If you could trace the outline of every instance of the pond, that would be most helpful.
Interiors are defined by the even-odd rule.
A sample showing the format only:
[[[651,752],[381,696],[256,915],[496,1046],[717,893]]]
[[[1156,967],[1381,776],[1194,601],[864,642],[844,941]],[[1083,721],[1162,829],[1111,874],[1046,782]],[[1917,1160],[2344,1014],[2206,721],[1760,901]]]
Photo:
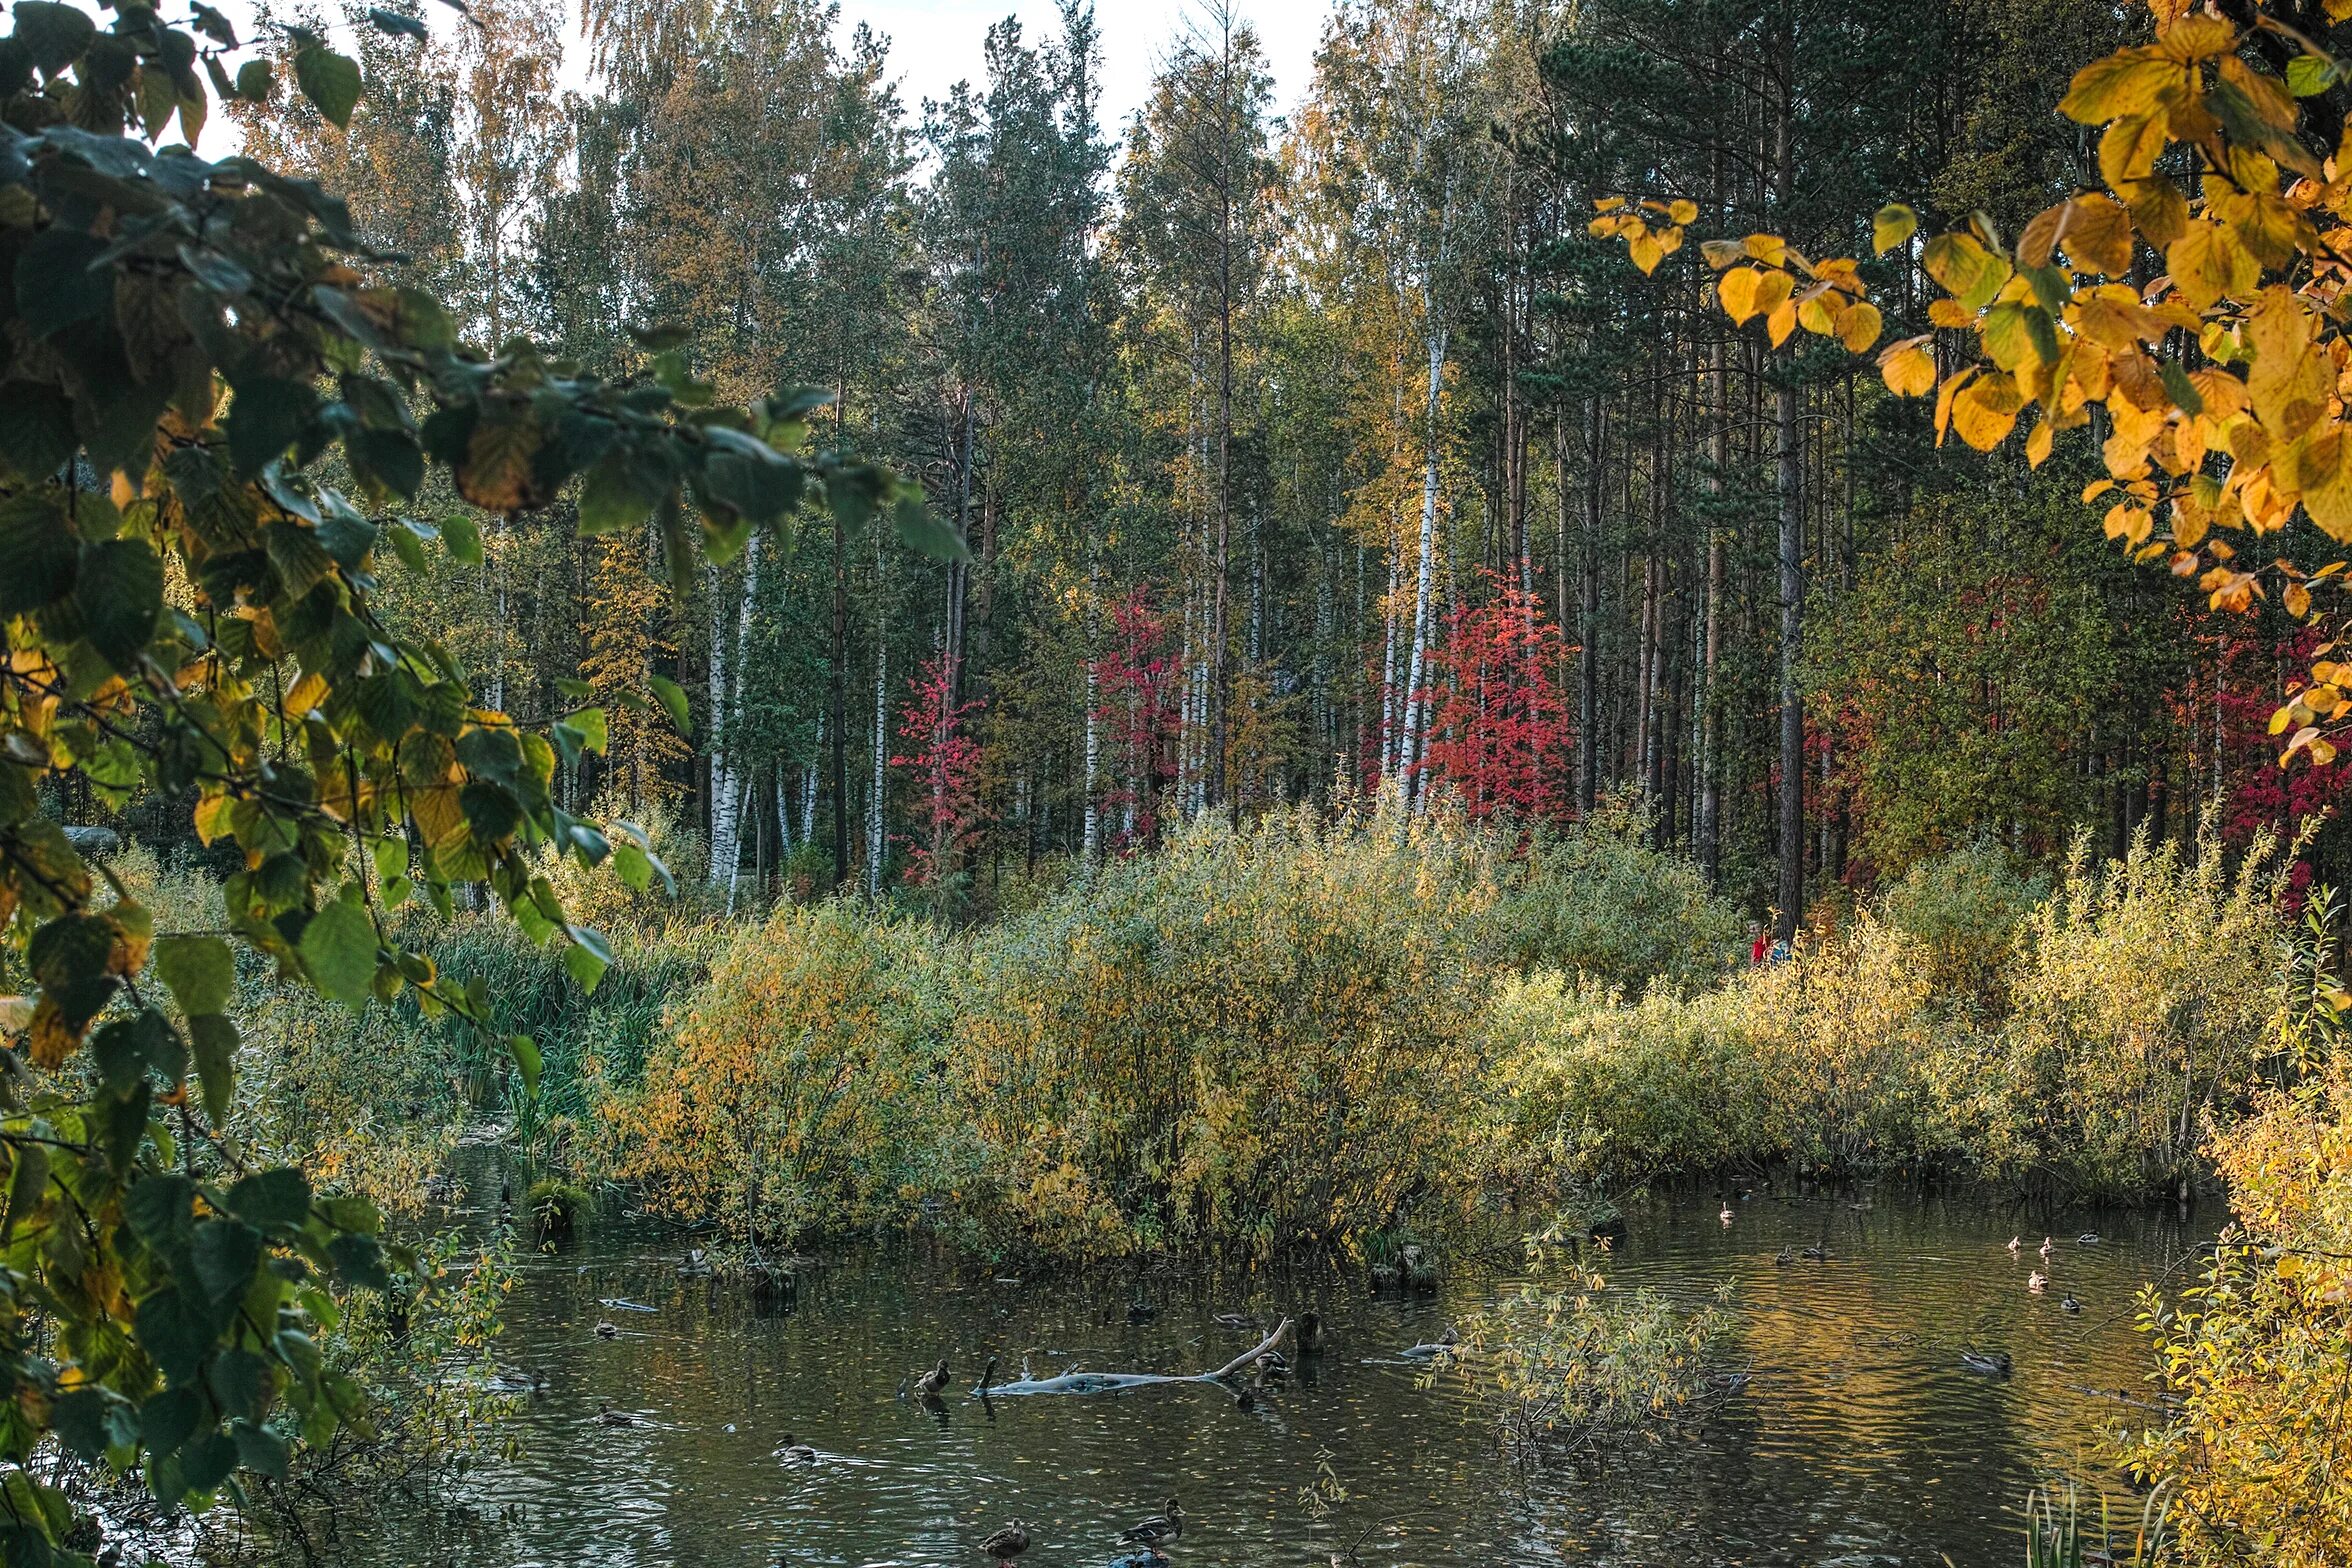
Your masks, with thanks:
[[[963,1277],[896,1253],[837,1260],[809,1276],[789,1309],[759,1309],[738,1289],[679,1277],[677,1237],[610,1223],[522,1265],[498,1358],[543,1372],[549,1385],[513,1419],[519,1454],[477,1470],[417,1517],[353,1526],[336,1559],[354,1564],[975,1565],[987,1532],[1017,1516],[1035,1538],[1023,1564],[1109,1564],[1119,1529],[1180,1495],[1187,1517],[1175,1562],[1319,1566],[1349,1547],[1367,1568],[1529,1564],[2009,1564],[2019,1556],[2019,1506],[2028,1487],[2053,1470],[2087,1472],[2093,1447],[2145,1389],[2134,1297],[2144,1281],[2179,1281],[2209,1230],[2188,1217],[2053,1214],[1850,1189],[1837,1194],[1756,1193],[1721,1224],[1713,1195],[1635,1204],[1609,1274],[1698,1304],[1734,1281],[1753,1381],[1714,1413],[1600,1453],[1524,1468],[1499,1447],[1492,1412],[1396,1353],[1517,1288],[1508,1276],[1451,1274],[1434,1294],[1376,1296],[1362,1283],[1261,1281],[1220,1292],[1146,1280],[1156,1317],[1129,1323],[1130,1283]],[[990,1353],[1004,1378],[1073,1369],[1199,1372],[1248,1350],[1253,1336],[1214,1322],[1218,1312],[1278,1314],[1311,1306],[1327,1322],[1327,1346],[1252,1410],[1215,1386],[1177,1384],[1111,1397],[972,1398],[968,1392]],[[905,1376],[944,1355],[953,1363],[949,1396],[934,1408],[897,1393]],[[2014,1374],[1990,1378],[1961,1364],[1963,1349],[2007,1352]],[[2058,1235],[2045,1295],[2025,1288],[2045,1229]],[[1779,1249],[1827,1243],[1826,1260],[1776,1264]],[[788,1434],[818,1450],[814,1463],[784,1455]],[[605,1404],[642,1418],[625,1429],[599,1419]]]

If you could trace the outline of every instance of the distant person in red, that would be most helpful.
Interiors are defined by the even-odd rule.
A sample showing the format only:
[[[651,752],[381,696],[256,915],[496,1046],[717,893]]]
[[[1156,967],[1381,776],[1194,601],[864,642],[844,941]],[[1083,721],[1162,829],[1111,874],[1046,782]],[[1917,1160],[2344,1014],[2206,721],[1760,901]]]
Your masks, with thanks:
[[[1771,955],[1771,941],[1766,927],[1751,922],[1750,933],[1752,939],[1750,953],[1751,967],[1763,967]]]

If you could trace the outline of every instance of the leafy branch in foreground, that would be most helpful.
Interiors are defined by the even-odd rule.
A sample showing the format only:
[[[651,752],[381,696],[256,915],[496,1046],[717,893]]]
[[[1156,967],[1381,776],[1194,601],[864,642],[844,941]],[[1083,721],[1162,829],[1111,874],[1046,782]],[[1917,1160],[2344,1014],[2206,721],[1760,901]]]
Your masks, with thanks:
[[[2244,25],[2184,0],[2149,0],[2155,38],[2084,66],[2057,107],[2068,119],[2097,130],[2102,190],[2078,194],[2039,213],[2008,243],[1985,216],[1917,244],[1917,217],[1900,204],[1881,210],[1871,227],[1874,251],[1911,253],[1943,293],[1928,310],[1931,327],[1974,337],[1957,365],[1932,331],[1886,344],[1877,357],[1887,387],[1904,398],[1935,394],[1934,430],[1990,452],[2032,411],[2024,452],[2034,467],[2050,457],[2058,433],[2088,427],[2100,410],[2106,476],[2086,487],[2085,501],[2107,501],[2103,530],[2134,557],[2196,580],[2212,607],[2244,611],[2274,592],[2287,613],[2328,632],[2272,721],[2287,755],[2327,763],[2352,716],[2352,658],[2345,657],[2347,560],[2333,551],[2352,542],[2352,429],[2342,380],[2352,360],[2345,305],[2352,282],[2352,152],[2338,87],[2352,78],[2352,61],[2255,0]],[[1719,306],[1736,324],[1761,318],[1775,348],[1801,329],[1861,354],[1876,345],[1884,322],[1853,257],[1811,260],[1774,234],[1703,243]],[[1681,247],[1692,201],[1604,199],[1593,232],[1623,239],[1645,273]],[[2323,534],[2315,559],[2288,531],[2300,515]],[[2326,36],[2352,15],[2352,0],[2323,0]]]
[[[299,1169],[258,1169],[227,1131],[239,1036],[228,1014],[238,948],[353,1010],[412,991],[425,1011],[482,1018],[485,999],[400,943],[387,918],[395,905],[481,886],[589,987],[610,961],[602,938],[566,917],[546,873],[552,855],[612,869],[633,888],[666,876],[639,831],[589,822],[557,805],[557,774],[604,747],[605,713],[586,707],[540,732],[481,705],[446,651],[385,624],[372,600],[386,555],[417,569],[434,537],[462,559],[479,544],[462,520],[441,529],[401,513],[437,467],[474,506],[505,513],[546,505],[575,484],[582,533],[652,528],[676,577],[821,503],[856,527],[887,509],[911,543],[950,548],[912,490],[884,470],[804,450],[818,395],[788,391],[733,409],[691,375],[672,334],[643,333],[643,374],[603,381],[517,341],[478,351],[428,293],[377,282],[342,200],[241,157],[211,162],[161,139],[174,124],[192,141],[213,100],[267,95],[272,76],[219,13],[198,3],[184,27],[125,0],[101,24],[74,6],[23,0],[0,47],[0,332],[0,990],[0,1180],[1,1470],[0,1559],[83,1561],[57,1548],[72,1523],[65,1495],[27,1466],[45,1442],[143,1474],[166,1505],[236,1487],[239,1468],[282,1476],[291,1446],[364,1419],[360,1390],[328,1366],[315,1337],[338,1316],[332,1285],[390,1288],[380,1219],[363,1199],[317,1195]],[[225,933],[160,933],[95,851],[79,847],[49,808],[77,779],[108,804],[146,793],[184,804],[205,844],[235,846]],[[346,122],[359,93],[358,68],[311,34],[289,29],[293,81],[330,121]],[[538,1051],[522,1036],[509,1043],[526,1085],[536,1080]]]

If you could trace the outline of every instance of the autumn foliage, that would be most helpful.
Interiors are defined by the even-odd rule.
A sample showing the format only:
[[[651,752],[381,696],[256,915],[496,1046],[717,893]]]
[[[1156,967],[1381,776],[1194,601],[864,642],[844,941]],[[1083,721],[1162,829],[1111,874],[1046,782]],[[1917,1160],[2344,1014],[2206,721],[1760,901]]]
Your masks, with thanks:
[[[1501,813],[1527,823],[1564,818],[1573,808],[1575,727],[1558,681],[1568,659],[1565,643],[1534,596],[1517,586],[1492,579],[1492,596],[1483,604],[1461,606],[1451,613],[1435,665],[1435,678],[1424,700],[1432,709],[1431,739],[1421,766],[1428,780],[1451,789],[1472,821]]]

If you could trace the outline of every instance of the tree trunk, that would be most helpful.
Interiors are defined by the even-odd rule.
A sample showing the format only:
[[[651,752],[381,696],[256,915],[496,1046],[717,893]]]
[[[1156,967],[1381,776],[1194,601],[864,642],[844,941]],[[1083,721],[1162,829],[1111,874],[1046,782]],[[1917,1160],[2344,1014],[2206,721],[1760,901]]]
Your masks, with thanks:
[[[1436,549],[1436,517],[1440,471],[1439,414],[1447,338],[1445,330],[1436,320],[1433,290],[1424,289],[1424,308],[1428,315],[1428,390],[1426,402],[1424,483],[1417,553],[1414,618],[1405,697],[1406,707],[1399,770],[1406,780],[1406,799],[1416,813],[1424,806],[1414,774],[1420,760],[1425,719],[1421,694],[1431,637],[1432,599]]]

